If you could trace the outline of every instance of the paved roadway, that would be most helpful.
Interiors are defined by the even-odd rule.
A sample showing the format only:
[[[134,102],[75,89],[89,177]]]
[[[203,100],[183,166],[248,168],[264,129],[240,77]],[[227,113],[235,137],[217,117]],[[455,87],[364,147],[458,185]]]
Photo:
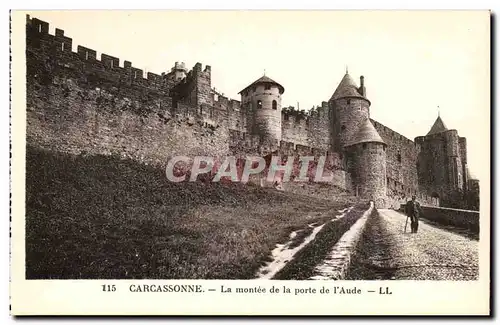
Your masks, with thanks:
[[[369,219],[362,240],[362,245],[353,261],[350,272],[349,279],[364,279],[368,280],[385,279],[416,280],[475,280],[478,276],[478,241],[470,237],[435,226],[423,220],[420,220],[418,233],[414,234],[410,233],[410,221],[404,234],[406,216],[393,210],[379,210],[379,215]]]

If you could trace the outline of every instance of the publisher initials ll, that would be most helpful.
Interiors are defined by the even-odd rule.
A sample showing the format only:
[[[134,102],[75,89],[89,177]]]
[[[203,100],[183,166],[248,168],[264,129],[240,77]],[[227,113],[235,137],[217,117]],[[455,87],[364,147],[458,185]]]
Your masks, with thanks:
[[[384,295],[392,295],[392,291],[389,290],[389,287],[380,287],[379,290],[379,294]]]

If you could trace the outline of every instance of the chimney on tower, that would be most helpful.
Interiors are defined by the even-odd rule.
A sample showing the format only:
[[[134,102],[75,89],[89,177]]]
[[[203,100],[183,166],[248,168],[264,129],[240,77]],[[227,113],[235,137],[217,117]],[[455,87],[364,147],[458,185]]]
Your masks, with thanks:
[[[362,96],[366,97],[366,89],[364,85],[364,76],[360,76],[360,86],[358,90],[358,91]]]

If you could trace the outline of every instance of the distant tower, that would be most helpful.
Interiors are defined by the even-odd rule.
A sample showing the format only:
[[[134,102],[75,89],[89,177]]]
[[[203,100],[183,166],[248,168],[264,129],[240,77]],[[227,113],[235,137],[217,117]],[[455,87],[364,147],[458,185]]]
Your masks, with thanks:
[[[415,142],[417,146],[418,154],[417,170],[420,189],[428,193],[434,198],[439,200],[440,205],[451,207],[460,207],[459,201],[463,201],[463,196],[467,186],[467,160],[466,139],[459,136],[457,130],[449,130],[444,123],[439,114],[436,120],[427,135],[415,138]]]
[[[250,132],[260,136],[263,141],[281,141],[281,98],[284,91],[284,87],[267,76],[263,76],[255,81],[244,89],[240,91],[242,107],[249,110],[252,120],[249,126],[251,128]]]
[[[333,116],[333,139],[334,137],[333,149],[338,152],[343,152],[345,146],[353,141],[354,137],[360,126],[369,116],[370,101],[366,97],[366,89],[364,83],[364,77],[360,76],[360,87],[358,87],[347,71],[331,98],[329,102]]]
[[[175,62],[175,63],[174,67],[171,68],[171,72],[169,74],[173,80],[177,82],[180,81],[186,77],[187,70],[184,62]]]
[[[348,166],[348,171],[352,174],[354,191],[358,196],[366,200],[373,200],[378,208],[382,208],[386,207],[386,144],[382,139],[371,122],[369,118],[365,118],[348,143],[344,147],[347,158]]]

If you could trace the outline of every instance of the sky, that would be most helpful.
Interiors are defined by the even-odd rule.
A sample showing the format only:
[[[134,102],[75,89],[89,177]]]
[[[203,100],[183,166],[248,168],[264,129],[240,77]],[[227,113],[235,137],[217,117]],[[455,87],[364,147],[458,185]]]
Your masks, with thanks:
[[[135,67],[159,74],[170,70],[175,61],[184,62],[190,70],[197,62],[211,66],[212,86],[229,98],[240,99],[238,92],[264,74],[283,85],[286,89],[282,99],[282,107],[291,105],[305,110],[329,100],[348,67],[349,74],[359,83],[359,76],[364,75],[368,98],[371,102],[370,114],[372,118],[411,139],[427,133],[439,114],[449,129],[455,129],[468,141],[468,162],[471,173],[481,180],[489,179],[490,103],[490,27],[489,12],[480,11],[266,11],[31,11],[30,15],[50,23],[49,33],[53,34],[56,27],[65,31],[65,35],[73,39],[73,52],[79,44],[95,50],[99,56],[104,53],[120,58],[120,67],[126,59]]]

